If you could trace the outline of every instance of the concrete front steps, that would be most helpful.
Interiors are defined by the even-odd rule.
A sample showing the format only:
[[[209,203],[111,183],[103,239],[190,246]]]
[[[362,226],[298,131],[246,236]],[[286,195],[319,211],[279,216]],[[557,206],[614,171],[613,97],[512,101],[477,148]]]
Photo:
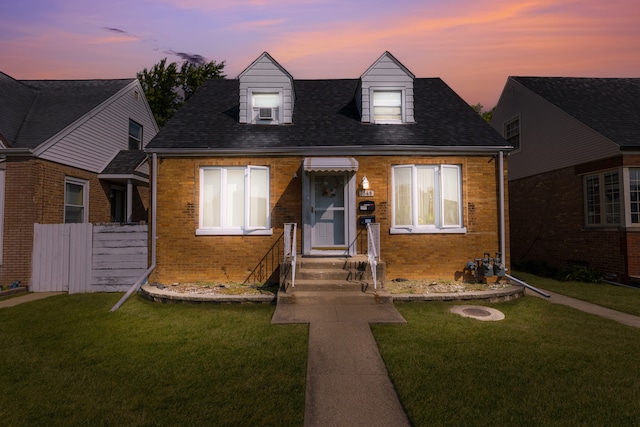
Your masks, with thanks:
[[[383,289],[384,277],[384,264],[378,264],[378,272],[377,289],[374,288],[371,272],[367,257],[361,256],[332,258],[322,257],[299,257],[297,261],[295,282],[292,287],[290,273],[281,285],[278,294],[278,304],[392,304],[391,295]]]

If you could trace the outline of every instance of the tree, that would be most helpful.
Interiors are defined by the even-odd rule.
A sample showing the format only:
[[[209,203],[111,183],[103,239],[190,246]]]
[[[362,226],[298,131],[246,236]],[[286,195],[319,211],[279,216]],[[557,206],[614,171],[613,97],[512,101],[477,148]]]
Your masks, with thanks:
[[[208,79],[219,79],[227,77],[222,73],[226,62],[215,63],[216,61],[205,62],[198,64],[186,61],[178,70],[178,65],[175,61],[167,65],[167,58],[164,58],[150,69],[144,68],[137,76],[159,127],[163,126],[175,113],[181,105],[195,93],[196,89]]]
[[[491,120],[494,112],[495,112],[496,106],[494,106],[491,110],[483,111],[483,105],[479,103],[475,104],[476,105],[471,106],[476,113],[478,113],[488,124]]]

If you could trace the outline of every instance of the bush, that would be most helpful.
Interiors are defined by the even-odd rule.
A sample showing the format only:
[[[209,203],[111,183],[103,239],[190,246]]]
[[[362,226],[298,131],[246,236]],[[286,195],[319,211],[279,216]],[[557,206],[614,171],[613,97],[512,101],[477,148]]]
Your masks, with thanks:
[[[539,276],[551,278],[562,281],[577,281],[591,283],[598,283],[600,278],[600,274],[584,266],[572,265],[561,267],[554,266],[547,262],[542,260],[531,260],[527,259],[518,262],[514,262],[513,268],[517,270],[533,274]]]

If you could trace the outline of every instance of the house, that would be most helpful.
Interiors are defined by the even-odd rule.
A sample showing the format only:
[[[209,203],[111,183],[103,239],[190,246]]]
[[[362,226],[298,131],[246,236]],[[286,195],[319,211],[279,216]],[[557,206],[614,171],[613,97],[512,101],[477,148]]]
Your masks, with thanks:
[[[111,80],[40,80],[18,81],[0,72],[0,154],[0,284],[7,285],[19,280],[25,285],[29,285],[34,234],[34,224],[130,222],[146,221],[149,204],[148,173],[149,169],[143,148],[159,130],[137,79]]]
[[[513,262],[524,261],[544,261],[556,266],[571,264],[586,266],[599,272],[609,279],[625,283],[636,282],[640,279],[640,125],[640,78],[509,77],[507,81],[490,124],[516,147],[509,157],[509,181],[511,252]]]
[[[277,251],[287,222],[297,224],[300,257],[355,257],[367,253],[367,223],[380,224],[380,260],[385,263],[387,278],[460,278],[467,261],[488,252],[508,254],[508,241],[500,238],[508,224],[501,220],[501,190],[506,179],[506,163],[503,154],[511,149],[508,143],[475,113],[453,90],[439,78],[417,78],[388,51],[383,54],[356,79],[297,80],[265,51],[235,79],[211,80],[205,83],[145,148],[152,158],[152,175],[157,173],[156,224],[156,267],[150,281],[160,283],[207,281],[245,281],[264,259],[283,257]]]

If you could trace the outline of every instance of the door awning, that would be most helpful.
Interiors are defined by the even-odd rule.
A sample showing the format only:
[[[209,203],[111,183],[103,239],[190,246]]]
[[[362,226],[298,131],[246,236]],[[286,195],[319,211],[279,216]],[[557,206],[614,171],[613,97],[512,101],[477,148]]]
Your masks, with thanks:
[[[338,172],[347,171],[354,172],[358,170],[358,163],[356,159],[344,157],[309,157],[304,159],[303,164],[303,170],[306,172],[311,172],[334,171]]]

